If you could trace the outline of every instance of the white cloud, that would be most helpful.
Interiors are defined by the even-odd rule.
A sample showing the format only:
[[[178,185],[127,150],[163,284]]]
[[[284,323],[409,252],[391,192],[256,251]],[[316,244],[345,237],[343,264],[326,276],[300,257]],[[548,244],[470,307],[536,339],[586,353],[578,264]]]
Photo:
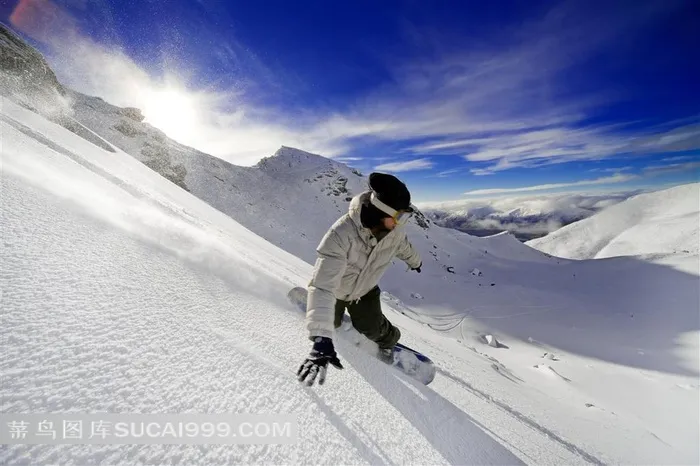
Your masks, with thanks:
[[[478,151],[465,155],[466,160],[474,162],[497,162],[485,168],[473,169],[474,174],[487,174],[511,168],[583,160],[600,160],[614,155],[662,152],[685,151],[700,147],[700,125],[688,125],[656,134],[640,133],[628,135],[618,135],[610,133],[609,129],[600,127],[586,128],[559,128],[542,131],[534,131],[510,135],[504,135],[480,147]]]
[[[456,169],[451,169],[443,171],[440,172],[435,175],[438,177],[447,177],[454,174],[464,171],[464,169],[462,168],[454,168]]]
[[[485,169],[471,169],[470,172],[474,175],[478,176],[482,176],[493,175],[495,172],[491,170]]]
[[[700,161],[694,161],[683,163],[675,163],[663,165],[654,165],[645,167],[640,175],[621,173],[634,169],[629,166],[613,168],[599,168],[588,171],[612,172],[614,175],[600,178],[564,183],[555,183],[522,187],[514,188],[497,188],[474,190],[463,193],[468,196],[482,196],[507,194],[529,192],[557,190],[577,187],[620,183],[624,183],[633,180],[638,179],[643,176],[646,177],[679,172],[700,170]],[[675,160],[686,160],[686,157],[679,157]],[[493,172],[488,171],[482,174],[489,174]]]
[[[396,173],[409,171],[424,170],[432,168],[434,164],[430,159],[425,158],[423,159],[419,159],[402,162],[387,163],[375,167],[375,170],[379,171],[396,172]]]
[[[464,194],[470,196],[476,196],[493,195],[515,193],[528,192],[543,191],[567,188],[585,186],[609,184],[626,182],[638,178],[638,175],[630,175],[616,174],[616,175],[589,180],[583,180],[567,183],[558,183],[512,188],[500,188],[484,189],[465,192]]]
[[[521,215],[539,215],[569,209],[574,209],[568,213],[575,213],[580,209],[590,210],[609,205],[607,202],[612,199],[616,200],[625,199],[639,190],[602,193],[571,192],[515,195],[509,196],[483,197],[476,199],[471,198],[436,202],[418,202],[417,206],[424,210],[436,210],[463,215],[480,211],[482,216],[489,212],[511,213],[515,211]]]
[[[426,143],[414,146],[410,148],[410,151],[417,153],[427,153],[438,152],[450,149],[470,147],[478,147],[484,144],[486,144],[494,140],[494,138],[467,138],[441,142]]]
[[[604,47],[616,47],[620,36],[631,37],[674,7],[659,3],[613,12],[576,10],[571,4],[563,4],[550,11],[543,20],[525,25],[519,30],[503,30],[496,49],[473,41],[467,48],[457,42],[452,49],[443,34],[412,30],[424,58],[397,64],[391,68],[394,87],[380,89],[363,100],[350,112],[335,117],[320,126],[332,138],[364,136],[392,141],[423,139],[405,150],[414,154],[463,156],[472,165],[474,174],[484,175],[517,167],[526,167],[580,160],[598,160],[618,154],[686,150],[700,147],[700,128],[695,120],[679,121],[656,128],[630,129],[623,124],[611,125],[595,124],[590,121],[600,109],[616,101],[619,96],[608,94],[587,94],[572,92],[568,72]]]
[[[692,162],[680,163],[675,163],[666,165],[662,165],[650,166],[644,168],[645,175],[651,176],[655,176],[665,174],[680,172],[691,171],[695,171],[700,170],[700,161],[696,161]]]
[[[414,29],[409,32],[417,47],[411,55],[419,58],[388,64],[392,85],[381,87],[358,99],[348,111],[333,113],[312,110],[302,117],[251,102],[247,91],[261,87],[249,79],[251,75],[278,94],[266,95],[266,102],[291,91],[278,76],[246,47],[230,38],[208,37],[215,45],[211,52],[227,70],[250,70],[249,76],[244,73],[234,89],[201,89],[187,84],[197,81],[197,71],[169,61],[166,41],[156,55],[170,72],[157,78],[117,48],[96,43],[78,33],[77,22],[49,0],[21,0],[36,10],[25,18],[36,18],[24,27],[36,38],[53,46],[52,66],[69,86],[119,105],[145,107],[146,116],[178,141],[238,164],[251,164],[285,144],[331,157],[347,154],[359,138],[387,141],[423,140],[409,149],[419,161],[393,162],[400,169],[431,169],[424,156],[431,154],[462,156],[471,164],[474,174],[485,175],[512,168],[602,158],[622,152],[678,151],[700,147],[700,129],[696,120],[679,121],[654,130],[619,131],[620,127],[593,125],[588,122],[598,109],[616,99],[614,95],[577,94],[574,99],[564,74],[601,48],[616,44],[618,35],[629,37],[669,9],[663,1],[607,15],[595,16],[568,3],[556,7],[542,19],[500,33],[498,48],[487,42],[465,44],[451,40],[447,33]],[[177,96],[181,106],[170,111],[153,111],[164,92]],[[210,34],[205,27],[199,27],[200,34]]]
[[[599,168],[595,168],[588,170],[591,172],[615,173],[619,173],[621,172],[633,170],[633,167],[629,166],[625,166],[621,167],[615,167]]]
[[[133,106],[142,109],[147,121],[177,141],[239,165],[251,165],[275,152],[282,145],[292,146],[331,157],[346,152],[349,146],[341,139],[325,138],[321,133],[310,131],[283,119],[274,109],[248,103],[246,92],[247,83],[241,82],[239,87],[221,90],[192,88],[187,82],[196,80],[196,72],[181,65],[166,66],[170,59],[166,51],[160,49],[157,54],[168,71],[161,77],[155,77],[117,47],[103,45],[81,34],[75,19],[59,6],[48,0],[23,0],[11,18],[12,26],[50,47],[49,62],[63,84],[80,92],[100,97],[112,104],[120,106]],[[271,73],[248,51],[231,39],[214,51],[231,68],[241,67],[254,68],[259,79],[268,80]]]
[[[588,217],[610,206],[616,204],[641,191],[625,191],[614,193],[598,193],[594,194],[578,193],[543,194],[492,198],[466,199],[453,201],[422,203],[417,204],[421,210],[440,225],[455,228],[474,234],[492,234],[498,231],[509,231],[524,239],[545,235],[571,222]]]
[[[700,154],[696,155],[691,155],[677,156],[665,157],[661,159],[661,161],[666,162],[681,162],[700,159]]]

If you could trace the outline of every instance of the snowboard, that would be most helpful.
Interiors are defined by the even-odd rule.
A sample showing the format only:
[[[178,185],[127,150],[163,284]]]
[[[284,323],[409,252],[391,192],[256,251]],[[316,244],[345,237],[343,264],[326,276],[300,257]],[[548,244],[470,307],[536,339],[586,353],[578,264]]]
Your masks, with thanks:
[[[372,355],[381,361],[394,367],[414,379],[426,385],[430,384],[435,377],[436,369],[431,359],[417,351],[402,344],[398,343],[393,348],[391,361],[380,358],[378,352],[374,351]],[[302,312],[306,313],[307,295],[307,290],[302,287],[295,287],[288,292],[287,297],[291,303],[299,308]],[[344,324],[351,324],[351,317],[346,313],[342,320]]]

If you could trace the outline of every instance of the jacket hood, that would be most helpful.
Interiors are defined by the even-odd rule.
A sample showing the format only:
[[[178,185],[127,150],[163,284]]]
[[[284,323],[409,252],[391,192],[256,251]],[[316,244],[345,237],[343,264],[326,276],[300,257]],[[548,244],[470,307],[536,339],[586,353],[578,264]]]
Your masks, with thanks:
[[[365,191],[352,199],[349,205],[348,214],[355,224],[358,229],[365,229],[362,223],[361,218],[361,211],[363,205],[369,202],[371,191]]]

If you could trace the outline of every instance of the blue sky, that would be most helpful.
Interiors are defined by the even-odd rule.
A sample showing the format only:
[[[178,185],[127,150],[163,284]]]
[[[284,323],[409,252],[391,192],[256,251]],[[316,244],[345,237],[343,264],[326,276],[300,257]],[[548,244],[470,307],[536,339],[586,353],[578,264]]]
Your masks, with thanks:
[[[700,3],[696,1],[444,2],[135,1],[21,0],[3,7],[3,21],[28,36],[48,57],[61,80],[77,90],[102,97],[118,105],[142,107],[148,120],[176,139],[237,164],[250,165],[283,144],[334,157],[367,172],[375,170],[394,172],[408,183],[417,200],[432,201],[470,197],[582,190],[591,191],[636,189],[700,180],[700,61],[696,58],[700,35]]]

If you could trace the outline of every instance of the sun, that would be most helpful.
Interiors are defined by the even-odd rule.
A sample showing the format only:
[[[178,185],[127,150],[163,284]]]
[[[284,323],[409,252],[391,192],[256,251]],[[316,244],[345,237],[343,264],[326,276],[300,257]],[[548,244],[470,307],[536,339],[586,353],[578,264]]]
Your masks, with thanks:
[[[196,98],[186,91],[172,87],[150,90],[146,93],[142,109],[146,122],[159,129],[175,140],[187,141],[196,133],[198,109]]]

